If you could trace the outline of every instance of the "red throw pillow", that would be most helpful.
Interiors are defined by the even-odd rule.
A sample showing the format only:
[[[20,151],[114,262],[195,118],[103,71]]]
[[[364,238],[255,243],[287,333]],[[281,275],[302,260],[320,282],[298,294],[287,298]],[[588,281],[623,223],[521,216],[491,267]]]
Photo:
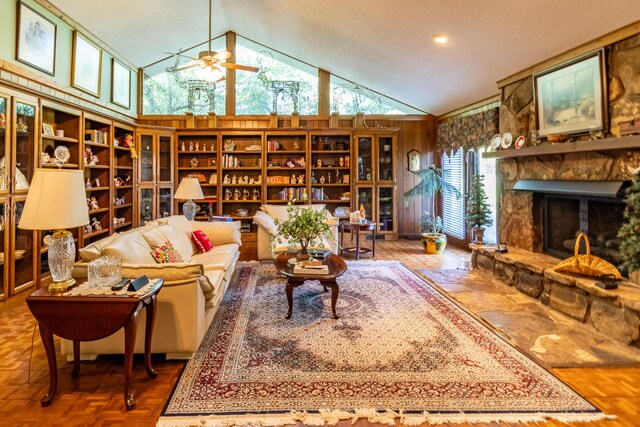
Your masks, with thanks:
[[[199,249],[201,252],[205,253],[210,251],[213,249],[213,245],[205,233],[201,230],[196,230],[191,233],[191,237],[194,243]]]

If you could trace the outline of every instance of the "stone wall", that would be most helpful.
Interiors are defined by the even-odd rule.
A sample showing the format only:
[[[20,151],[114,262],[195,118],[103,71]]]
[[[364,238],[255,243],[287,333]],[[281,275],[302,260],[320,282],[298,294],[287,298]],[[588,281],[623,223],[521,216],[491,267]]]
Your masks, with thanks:
[[[504,159],[500,161],[499,172],[502,189],[502,198],[499,216],[499,239],[513,246],[534,252],[542,251],[541,231],[542,217],[541,207],[536,206],[532,193],[511,190],[519,179],[604,181],[609,180],[629,180],[640,163],[640,150],[614,150],[603,152],[591,152]],[[605,133],[609,136],[618,136],[618,126],[620,122],[640,118],[640,33],[606,48],[607,68],[609,79],[609,129]],[[532,76],[502,87],[499,125],[500,133],[511,132],[514,138],[524,134],[527,145],[531,145],[530,129],[536,129],[536,123]]]

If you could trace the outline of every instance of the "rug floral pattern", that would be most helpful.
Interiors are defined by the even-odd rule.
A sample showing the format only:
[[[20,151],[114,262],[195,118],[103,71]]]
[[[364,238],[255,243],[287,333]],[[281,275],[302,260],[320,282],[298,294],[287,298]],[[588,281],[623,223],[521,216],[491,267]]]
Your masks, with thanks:
[[[333,320],[330,310],[330,292],[325,294],[318,282],[308,282],[295,290],[293,314],[290,320],[285,319],[287,308],[284,286],[285,281],[270,264],[239,263],[233,281],[197,354],[188,364],[169,401],[163,415],[288,413],[292,411],[349,410],[364,408],[410,412],[546,412],[598,412],[595,408],[534,362],[508,344],[399,263],[389,262],[352,262],[343,276],[338,279],[340,287],[337,309],[340,319]]]

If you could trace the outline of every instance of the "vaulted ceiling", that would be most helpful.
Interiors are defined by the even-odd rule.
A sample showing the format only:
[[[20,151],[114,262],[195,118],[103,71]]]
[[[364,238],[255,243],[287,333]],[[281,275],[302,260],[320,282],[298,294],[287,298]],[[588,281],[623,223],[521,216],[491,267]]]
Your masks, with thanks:
[[[639,0],[223,0],[213,0],[213,35],[231,31],[430,113],[438,115],[498,94],[495,81],[640,19]],[[208,0],[49,0],[56,6],[137,66],[142,67],[165,57],[162,53],[192,46],[207,40]],[[447,34],[450,41],[442,46],[431,39],[435,33]]]

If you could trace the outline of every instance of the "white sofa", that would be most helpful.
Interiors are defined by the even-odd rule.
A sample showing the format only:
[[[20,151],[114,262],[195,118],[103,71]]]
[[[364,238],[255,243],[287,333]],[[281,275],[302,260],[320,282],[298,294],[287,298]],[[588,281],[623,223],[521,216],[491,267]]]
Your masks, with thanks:
[[[74,265],[74,277],[85,277],[88,262],[103,255],[119,257],[123,259],[123,277],[135,278],[144,274],[150,278],[164,278],[164,284],[158,295],[156,316],[151,351],[155,353],[165,353],[168,359],[190,359],[198,348],[211,322],[232,277],[239,254],[241,242],[240,222],[189,222],[182,214],[150,222],[142,227],[120,234],[113,235],[80,249],[81,260]],[[98,354],[124,354],[124,332],[122,329],[105,339],[80,343],[81,360],[93,359]],[[170,240],[183,258],[183,263],[157,263],[151,254],[151,250],[163,244]],[[200,253],[189,237],[193,230],[203,230],[215,247],[207,253]],[[144,344],[146,310],[142,310],[138,319],[135,352],[144,353]],[[72,341],[62,340],[62,351],[70,361],[73,357]]]
[[[273,241],[273,237],[277,237],[278,231],[273,219],[285,220],[288,218],[287,205],[262,205],[261,210],[257,211],[254,217],[254,222],[257,226],[257,247],[258,257],[260,261],[268,261],[273,260],[274,256],[287,250],[287,246],[285,242],[279,243]],[[334,253],[338,253],[338,230],[339,218],[333,217],[329,212],[325,210],[327,217],[327,222],[330,226],[333,239],[327,240],[323,238],[324,247],[329,249]],[[301,207],[317,210],[326,209],[324,204],[301,205]]]

